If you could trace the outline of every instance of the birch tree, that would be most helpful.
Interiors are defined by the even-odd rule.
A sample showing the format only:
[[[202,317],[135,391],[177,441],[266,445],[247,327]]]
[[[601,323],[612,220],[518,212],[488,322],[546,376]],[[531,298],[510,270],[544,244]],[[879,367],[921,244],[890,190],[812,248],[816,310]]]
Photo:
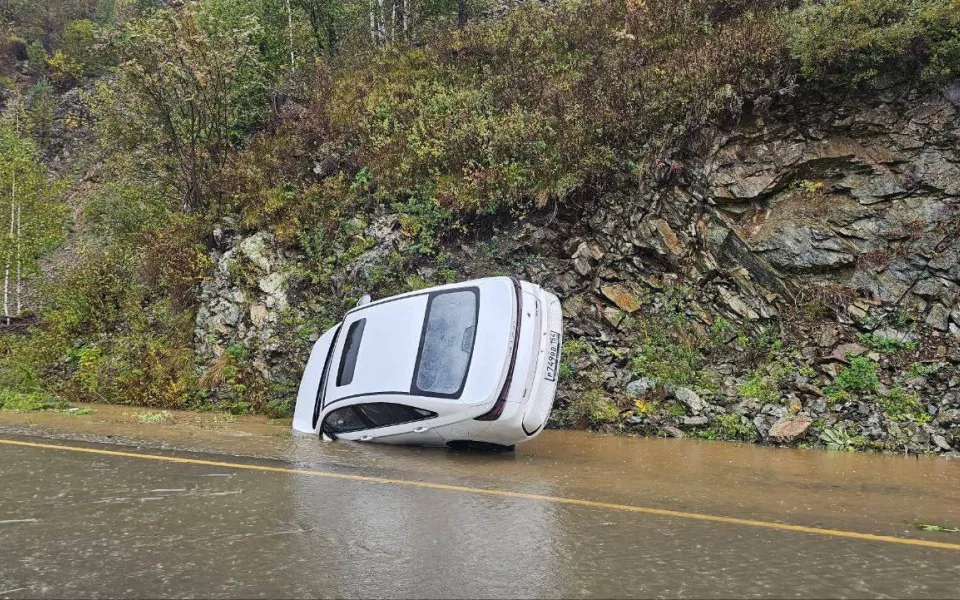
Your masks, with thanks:
[[[37,149],[32,140],[22,136],[15,120],[0,122],[0,196],[6,204],[1,223],[6,234],[0,244],[0,258],[3,264],[3,315],[5,322],[25,310],[24,279],[37,273],[39,257],[58,240],[62,232],[64,208],[57,202],[55,188],[48,180],[45,168],[39,160]]]

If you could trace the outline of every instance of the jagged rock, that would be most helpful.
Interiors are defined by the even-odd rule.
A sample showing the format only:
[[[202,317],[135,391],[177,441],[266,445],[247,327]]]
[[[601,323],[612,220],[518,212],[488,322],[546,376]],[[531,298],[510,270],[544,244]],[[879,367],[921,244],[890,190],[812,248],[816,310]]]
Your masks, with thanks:
[[[677,399],[688,407],[689,407],[692,412],[697,413],[703,412],[708,406],[695,392],[687,388],[679,387],[674,390],[674,395]]]
[[[682,431],[675,427],[667,425],[662,427],[661,428],[663,432],[667,433],[670,437],[677,438],[683,438],[685,437]]]
[[[604,285],[600,287],[601,293],[621,310],[630,313],[636,312],[641,306],[641,302],[638,296],[626,287],[618,284],[613,284],[609,285]]]
[[[795,273],[816,272],[835,269],[854,264],[860,251],[856,245],[842,238],[835,233],[827,229],[800,224],[784,223],[763,241],[752,246],[755,250],[762,253],[771,264],[781,270]]]
[[[279,272],[273,272],[267,276],[258,280],[258,287],[268,298],[268,305],[272,300],[274,306],[282,306],[286,301],[283,291],[283,287],[286,280],[286,274]]]
[[[941,411],[933,421],[934,424],[943,426],[954,425],[960,425],[960,409],[949,409]]]
[[[262,326],[266,321],[268,314],[267,306],[263,304],[255,304],[250,307],[250,319],[254,326]]]
[[[953,449],[944,436],[940,435],[934,435],[930,437],[932,441],[936,447],[943,451],[952,451]]]
[[[833,326],[824,327],[819,338],[818,343],[819,346],[824,348],[833,346],[838,342],[837,329]]]
[[[855,357],[863,355],[866,351],[866,348],[856,343],[846,343],[838,346],[834,349],[830,356],[835,359],[846,363],[850,357]]]
[[[800,416],[780,420],[771,427],[767,435],[772,438],[775,438],[783,442],[793,442],[803,437],[809,429],[812,423],[810,418]]]
[[[603,310],[603,318],[614,327],[618,327],[623,321],[626,315],[621,311],[612,307],[605,307]]]
[[[931,308],[925,320],[925,323],[940,331],[948,331],[949,327],[950,311],[944,306],[940,304],[934,304]]]
[[[722,287],[719,287],[718,290],[725,303],[736,313],[741,316],[751,320],[756,320],[760,318],[760,315],[748,305],[737,295]]]
[[[799,413],[803,408],[803,404],[799,399],[794,396],[789,398],[788,406],[790,413],[795,414]]]
[[[942,153],[931,147],[923,151],[915,164],[917,177],[920,181],[949,195],[956,196],[960,195],[960,167],[948,161]]]
[[[903,344],[916,343],[916,335],[908,331],[903,331],[888,327],[876,329],[873,333],[876,338],[890,340]]]
[[[267,246],[272,240],[272,236],[266,232],[260,232],[241,241],[238,247],[239,252],[248,260],[263,271],[269,273],[272,265],[270,258],[266,256]]]
[[[709,418],[705,416],[693,416],[691,417],[684,417],[682,421],[683,425],[692,427],[705,425],[709,423]]]
[[[837,184],[839,188],[848,190],[854,198],[863,204],[873,204],[884,201],[890,197],[905,194],[907,190],[898,179],[888,169],[880,169],[870,173],[860,173],[850,174]]]
[[[641,397],[645,396],[656,388],[656,382],[650,379],[642,378],[631,382],[627,385],[626,390],[627,394],[632,396]]]

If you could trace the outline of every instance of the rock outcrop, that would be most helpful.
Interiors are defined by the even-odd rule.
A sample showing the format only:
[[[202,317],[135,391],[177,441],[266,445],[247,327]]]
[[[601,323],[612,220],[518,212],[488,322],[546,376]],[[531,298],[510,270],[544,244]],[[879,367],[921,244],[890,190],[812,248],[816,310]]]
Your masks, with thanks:
[[[960,449],[960,118],[960,92],[952,89],[929,95],[895,86],[840,103],[811,98],[782,105],[767,98],[742,123],[720,130],[698,150],[669,158],[649,180],[586,200],[586,204],[519,225],[484,243],[497,250],[488,261],[467,242],[450,247],[461,279],[508,271],[552,289],[564,301],[566,336],[592,345],[597,355],[587,360],[596,376],[589,381],[572,378],[563,384],[555,416],[589,388],[603,389],[626,417],[609,427],[627,431],[681,435],[725,428],[740,438],[782,443],[807,443],[956,455]],[[271,254],[268,238],[254,236],[215,256],[218,274],[205,286],[196,339],[212,357],[232,339],[257,346],[259,353],[289,352],[266,343],[277,313],[289,302],[283,297],[284,262],[294,265],[300,258]],[[712,385],[673,386],[641,371],[644,363],[629,359],[649,335],[640,324],[665,307],[682,316],[691,350],[709,337],[712,351],[702,364]],[[404,241],[388,214],[366,231],[375,242],[342,276],[360,281],[371,278],[371,266]],[[779,371],[752,358],[749,338],[775,330],[775,346],[792,366]],[[253,266],[257,285],[241,293],[230,271],[242,255]],[[867,382],[848,383],[856,369],[866,369]]]

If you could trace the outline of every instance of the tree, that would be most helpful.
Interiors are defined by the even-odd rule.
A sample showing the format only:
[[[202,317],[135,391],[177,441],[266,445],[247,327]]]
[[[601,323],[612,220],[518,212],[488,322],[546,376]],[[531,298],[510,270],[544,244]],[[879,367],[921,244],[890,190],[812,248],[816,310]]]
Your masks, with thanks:
[[[316,48],[317,55],[331,57],[336,54],[339,37],[338,32],[338,26],[343,16],[343,4],[335,0],[292,0],[293,7],[307,16]]]
[[[41,144],[45,144],[54,124],[56,99],[53,87],[46,78],[41,77],[28,93],[25,111],[28,130]]]
[[[37,156],[37,150],[32,141],[20,136],[16,115],[13,122],[6,120],[0,123],[0,193],[8,210],[0,211],[0,225],[6,234],[0,241],[0,255],[3,265],[3,304],[4,318],[9,322],[10,317],[24,311],[23,280],[39,271],[38,260],[59,238],[62,232],[63,208],[57,201],[54,187],[50,184],[44,167]]]
[[[219,19],[202,18],[190,5],[175,11],[157,11],[134,21],[112,35],[109,44],[119,60],[117,83],[111,86],[101,85],[99,92],[102,138],[117,145],[117,151],[136,151],[144,169],[180,190],[182,211],[190,213],[205,209],[220,196],[225,165],[233,146],[266,117],[268,107],[266,70],[258,47],[253,41],[261,29],[253,17],[245,17],[238,26],[229,26]]]

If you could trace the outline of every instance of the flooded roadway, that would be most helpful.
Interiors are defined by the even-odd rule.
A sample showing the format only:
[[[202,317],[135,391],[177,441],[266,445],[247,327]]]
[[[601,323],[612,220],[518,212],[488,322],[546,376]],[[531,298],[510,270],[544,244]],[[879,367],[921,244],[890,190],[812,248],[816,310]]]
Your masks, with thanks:
[[[139,424],[141,409],[96,407],[90,416],[0,413],[0,596],[19,597],[270,597],[313,596],[454,597],[960,597],[960,534],[917,530],[916,523],[960,526],[960,461],[776,449],[708,442],[614,438],[571,432],[547,432],[515,453],[487,454],[343,443],[323,444],[260,418],[234,420],[220,416],[174,413],[169,424]],[[940,547],[845,537],[849,533],[934,542]],[[119,452],[189,459],[197,462],[170,462],[112,453]],[[778,523],[816,528],[823,533],[777,529]],[[3,441],[69,446],[63,449],[8,444]],[[699,520],[696,515],[743,521]]]

